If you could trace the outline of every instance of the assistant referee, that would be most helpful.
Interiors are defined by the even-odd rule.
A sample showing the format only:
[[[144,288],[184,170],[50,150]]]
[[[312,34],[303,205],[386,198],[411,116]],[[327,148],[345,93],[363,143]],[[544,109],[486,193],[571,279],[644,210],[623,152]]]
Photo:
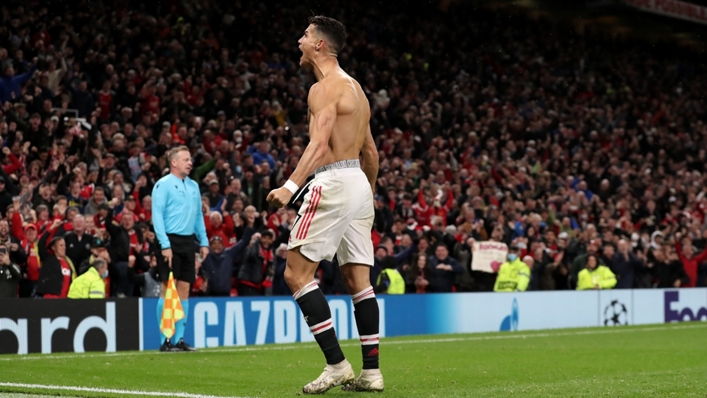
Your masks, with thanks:
[[[162,285],[161,294],[156,310],[159,324],[164,306],[164,297],[170,269],[173,273],[185,316],[175,324],[175,335],[170,340],[162,333],[160,351],[196,351],[183,340],[184,332],[189,313],[189,298],[190,285],[195,282],[195,240],[198,240],[200,254],[203,259],[209,254],[208,241],[202,212],[200,192],[198,184],[188,177],[192,169],[192,161],[188,147],[180,146],[170,150],[168,154],[170,173],[159,180],[153,188],[152,197],[152,219],[156,236],[161,248],[161,256],[157,256],[157,268]]]

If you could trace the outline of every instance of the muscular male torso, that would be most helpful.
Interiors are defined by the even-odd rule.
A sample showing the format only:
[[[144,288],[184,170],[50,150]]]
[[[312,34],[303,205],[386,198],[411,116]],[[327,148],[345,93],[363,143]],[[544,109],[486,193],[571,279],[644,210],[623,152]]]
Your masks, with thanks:
[[[321,163],[322,165],[348,159],[358,159],[368,131],[370,116],[370,105],[358,82],[340,69],[335,73],[331,74],[312,86],[309,93],[308,101],[310,112],[309,119],[311,125],[317,123],[317,119],[327,106],[336,106],[336,119],[328,143],[329,150]]]

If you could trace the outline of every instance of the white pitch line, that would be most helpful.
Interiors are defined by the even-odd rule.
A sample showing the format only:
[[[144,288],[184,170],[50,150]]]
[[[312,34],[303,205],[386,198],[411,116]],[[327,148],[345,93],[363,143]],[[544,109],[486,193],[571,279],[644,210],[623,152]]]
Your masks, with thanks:
[[[8,387],[32,389],[47,390],[61,390],[83,392],[89,392],[117,394],[135,396],[147,396],[168,397],[191,398],[239,398],[237,397],[225,397],[209,395],[203,395],[178,392],[156,392],[133,390],[110,389],[70,386],[46,385],[16,383],[0,382],[0,387]]]
[[[701,321],[699,324],[672,326],[655,326],[636,328],[625,328],[619,327],[607,329],[560,332],[552,332],[519,334],[518,332],[500,333],[493,335],[483,336],[453,337],[389,341],[382,339],[381,344],[387,346],[426,343],[462,342],[473,341],[538,338],[548,337],[608,334],[688,329],[703,328],[707,327],[707,323]],[[112,353],[97,352],[74,354],[60,354],[24,356],[12,355],[0,357],[0,361],[61,359],[104,357],[117,357],[155,354],[164,355],[179,355],[179,353],[167,353],[159,354],[156,350],[142,351],[116,352]],[[253,346],[209,348],[199,353],[216,353],[290,350],[308,348],[316,346],[314,342],[286,344],[273,344]],[[359,342],[342,342],[341,347],[349,347],[360,346]]]

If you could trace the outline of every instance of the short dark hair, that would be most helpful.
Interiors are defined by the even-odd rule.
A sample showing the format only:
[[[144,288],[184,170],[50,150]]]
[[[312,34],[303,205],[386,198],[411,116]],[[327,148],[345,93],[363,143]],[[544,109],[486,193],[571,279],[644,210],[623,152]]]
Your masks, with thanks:
[[[337,54],[343,49],[346,41],[347,35],[345,26],[340,22],[332,18],[319,15],[317,16],[313,16],[309,18],[309,24],[315,25],[320,33],[326,38],[333,52]]]

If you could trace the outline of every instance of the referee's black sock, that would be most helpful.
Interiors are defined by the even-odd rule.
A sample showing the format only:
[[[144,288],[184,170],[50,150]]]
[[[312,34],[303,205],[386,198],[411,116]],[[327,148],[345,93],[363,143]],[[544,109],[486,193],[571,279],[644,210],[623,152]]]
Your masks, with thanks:
[[[369,287],[351,296],[354,306],[354,313],[361,343],[363,362],[363,369],[379,369],[379,325],[380,321],[379,308],[373,288]]]
[[[304,316],[305,320],[308,325],[325,356],[328,365],[334,365],[346,360],[341,349],[332,323],[330,307],[316,281],[312,281],[294,294],[294,298],[297,302]]]

